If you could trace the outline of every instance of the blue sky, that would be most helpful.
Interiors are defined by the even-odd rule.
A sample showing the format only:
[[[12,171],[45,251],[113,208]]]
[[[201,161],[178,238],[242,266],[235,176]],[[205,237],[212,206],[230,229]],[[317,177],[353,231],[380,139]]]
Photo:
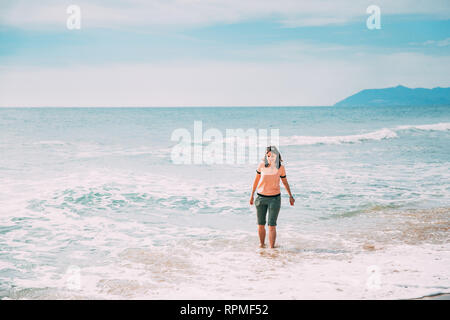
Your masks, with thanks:
[[[450,86],[450,2],[398,1],[380,1],[381,17],[381,30],[369,30],[366,26],[368,1],[298,1],[286,0],[277,1],[191,0],[141,1],[137,0],[111,1],[79,1],[81,15],[81,30],[66,29],[67,6],[78,2],[46,1],[4,1],[0,6],[0,106],[187,106],[191,105],[214,106],[297,105],[330,105],[347,96],[365,88],[393,86],[399,84],[414,87]]]

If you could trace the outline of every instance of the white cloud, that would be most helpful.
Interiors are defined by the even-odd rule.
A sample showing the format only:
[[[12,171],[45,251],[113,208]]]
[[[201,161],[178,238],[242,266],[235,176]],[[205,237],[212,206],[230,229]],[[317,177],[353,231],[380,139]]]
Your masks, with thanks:
[[[292,105],[330,105],[341,99],[362,89],[394,86],[401,84],[412,87],[422,87],[449,86],[448,77],[450,70],[450,57],[435,57],[413,53],[402,53],[383,55],[357,53],[348,59],[324,59],[308,55],[298,56],[295,62],[285,63],[247,63],[208,61],[203,62],[181,61],[162,64],[154,64],[56,68],[3,67],[0,71],[0,106],[191,106],[269,106]]]
[[[259,18],[276,17],[288,27],[312,25],[341,24],[359,18],[367,16],[366,9],[374,1],[362,0],[219,0],[107,0],[80,0],[76,1],[60,0],[42,0],[38,1],[30,0],[7,0],[0,4],[0,22],[18,27],[31,28],[40,28],[60,26],[65,26],[65,21],[67,17],[66,9],[68,5],[75,3],[81,7],[84,27],[104,27],[109,28],[133,26],[198,26],[219,23],[231,23]],[[418,0],[378,0],[377,4],[381,9],[381,14],[425,14],[445,19],[450,17],[450,6],[447,0],[422,1]]]

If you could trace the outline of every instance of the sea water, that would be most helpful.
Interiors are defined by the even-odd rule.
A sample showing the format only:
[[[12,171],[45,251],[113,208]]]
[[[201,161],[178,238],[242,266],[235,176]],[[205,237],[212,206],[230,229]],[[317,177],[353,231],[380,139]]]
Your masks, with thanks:
[[[284,107],[206,108],[0,108],[0,299],[340,299],[386,299],[409,298],[450,291],[450,107]],[[174,164],[171,151],[178,142],[170,139],[174,130],[183,128],[193,133],[195,121],[202,121],[203,130],[214,128],[225,134],[227,129],[278,129],[280,150],[290,186],[296,201],[292,207],[282,185],[282,207],[278,218],[276,249],[259,248],[255,207],[248,204],[257,163]]]

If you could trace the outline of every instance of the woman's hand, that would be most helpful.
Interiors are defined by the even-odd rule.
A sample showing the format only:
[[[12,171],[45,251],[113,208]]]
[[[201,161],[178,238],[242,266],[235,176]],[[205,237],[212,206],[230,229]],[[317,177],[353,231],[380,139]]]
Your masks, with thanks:
[[[253,205],[254,201],[254,196],[252,195],[250,199],[250,205]]]
[[[290,205],[293,206],[295,201],[295,199],[291,196],[290,195],[289,202],[290,200]]]

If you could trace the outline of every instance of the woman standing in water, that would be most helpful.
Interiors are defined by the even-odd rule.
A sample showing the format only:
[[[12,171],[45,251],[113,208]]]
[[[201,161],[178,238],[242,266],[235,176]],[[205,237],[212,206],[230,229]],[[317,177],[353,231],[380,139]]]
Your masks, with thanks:
[[[266,233],[265,228],[267,211],[269,211],[268,219],[269,239],[270,248],[275,248],[276,230],[276,224],[281,205],[280,182],[280,177],[289,195],[290,204],[293,206],[295,201],[291,193],[289,185],[286,176],[285,166],[281,165],[282,160],[279,152],[275,146],[268,146],[266,152],[264,159],[260,162],[256,171],[257,173],[253,185],[250,201],[250,205],[255,204],[257,211],[258,232],[260,240],[260,247],[265,248],[265,237]],[[258,187],[257,197],[254,202],[254,193],[257,187]],[[261,179],[261,183],[258,185]]]

